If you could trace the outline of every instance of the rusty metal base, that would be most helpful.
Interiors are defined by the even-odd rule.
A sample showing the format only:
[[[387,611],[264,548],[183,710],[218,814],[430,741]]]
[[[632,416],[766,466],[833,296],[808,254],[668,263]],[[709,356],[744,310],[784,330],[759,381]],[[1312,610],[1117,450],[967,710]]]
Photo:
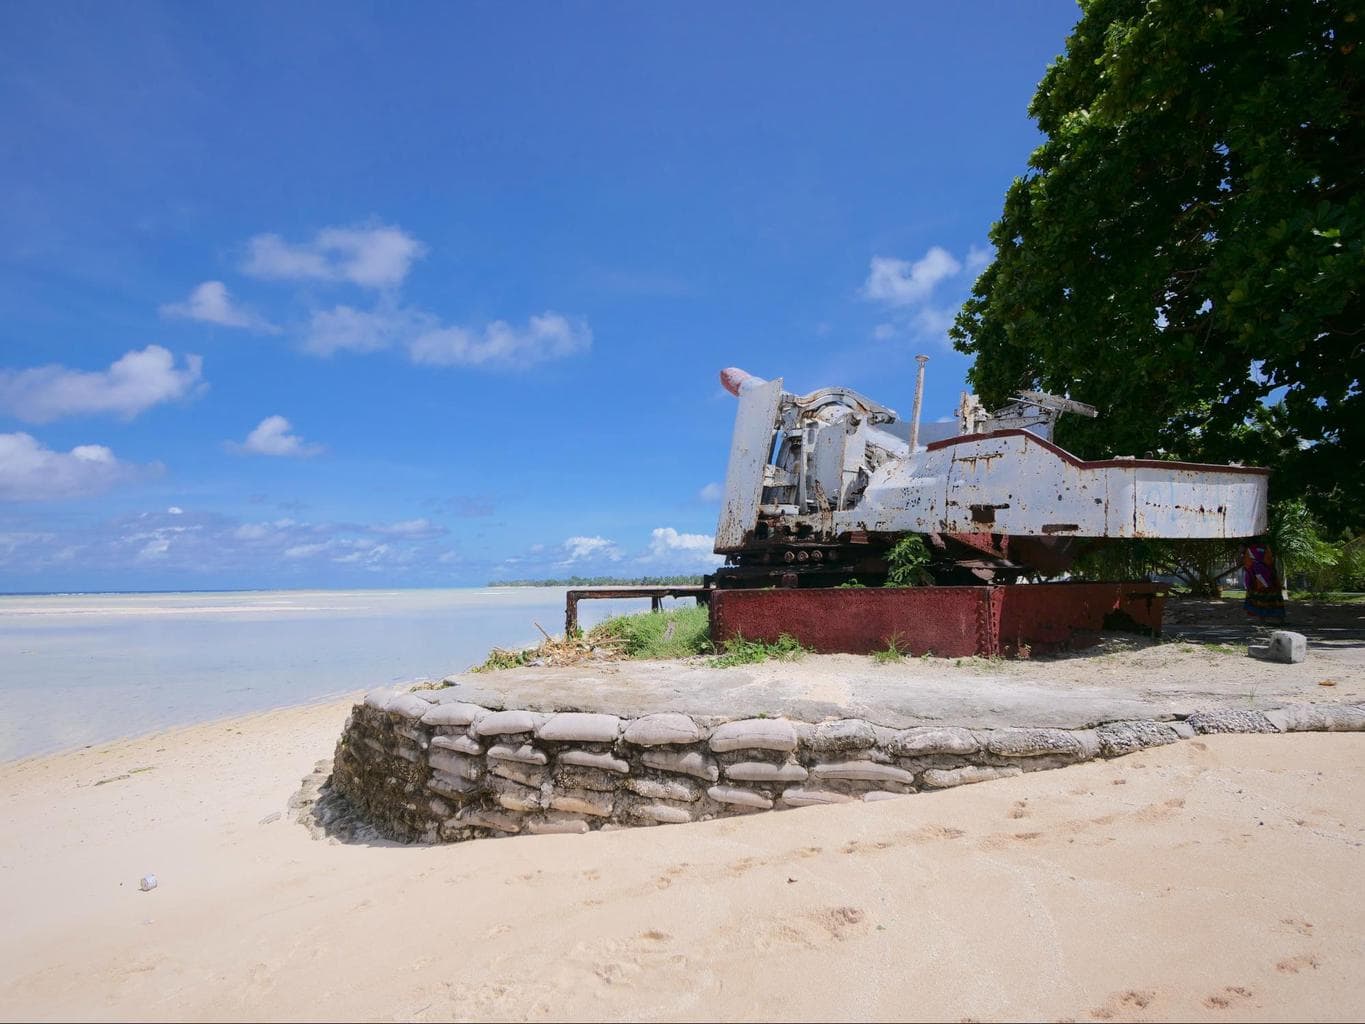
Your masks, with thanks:
[[[945,657],[1018,657],[1093,644],[1103,629],[1125,629],[1160,635],[1165,595],[1162,585],[1140,582],[1121,583],[1061,583],[955,587],[717,590],[712,593],[710,612],[711,635],[719,642],[734,637],[772,642],[785,633],[819,653],[869,653],[886,649],[892,641],[904,653]]]

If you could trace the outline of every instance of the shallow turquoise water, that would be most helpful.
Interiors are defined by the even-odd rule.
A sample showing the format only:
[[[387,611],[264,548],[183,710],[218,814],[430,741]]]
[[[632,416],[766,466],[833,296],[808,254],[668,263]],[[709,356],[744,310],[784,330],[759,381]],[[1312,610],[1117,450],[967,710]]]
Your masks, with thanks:
[[[393,683],[442,677],[481,661],[491,646],[516,646],[535,642],[537,621],[552,633],[562,630],[564,590],[556,588],[489,588],[439,590],[238,592],[234,593],[0,596],[0,761],[80,746],[184,724],[309,702]],[[580,606],[585,628],[613,613],[648,609],[648,602],[596,601]]]

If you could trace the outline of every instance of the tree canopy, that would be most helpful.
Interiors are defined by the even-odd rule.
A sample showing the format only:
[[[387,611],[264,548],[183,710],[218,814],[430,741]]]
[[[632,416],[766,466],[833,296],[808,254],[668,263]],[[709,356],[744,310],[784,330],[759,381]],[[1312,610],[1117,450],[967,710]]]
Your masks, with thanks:
[[[1273,499],[1301,497],[1329,528],[1359,531],[1365,516],[1365,406],[1359,381],[1365,357],[1365,131],[1365,95],[1358,6],[1326,0],[1240,0],[1203,4],[1182,0],[1082,0],[1082,15],[1061,56],[1047,69],[1029,109],[1046,138],[1005,195],[1003,214],[990,233],[996,251],[950,331],[957,348],[975,357],[969,381],[988,404],[1004,402],[1014,390],[1042,388],[1100,406],[1099,420],[1063,419],[1058,441],[1086,456],[1133,454],[1271,466]]]

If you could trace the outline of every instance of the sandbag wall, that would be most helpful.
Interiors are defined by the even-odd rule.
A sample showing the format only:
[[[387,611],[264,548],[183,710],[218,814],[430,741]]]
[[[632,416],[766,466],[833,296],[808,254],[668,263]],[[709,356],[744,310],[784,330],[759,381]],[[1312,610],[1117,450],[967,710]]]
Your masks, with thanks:
[[[331,784],[367,822],[392,839],[433,842],[515,834],[576,833],[607,827],[681,823],[737,814],[857,800],[878,800],[1121,754],[1205,732],[1277,732],[1292,728],[1365,728],[1365,709],[1312,705],[1293,722],[1276,720],[1293,711],[1209,711],[1182,721],[1115,722],[1084,730],[1030,728],[983,730],[947,727],[889,729],[854,718],[812,724],[780,718],[716,719],[661,712],[627,720],[611,714],[494,709],[443,698],[442,689],[377,692],[355,707],[337,747]]]

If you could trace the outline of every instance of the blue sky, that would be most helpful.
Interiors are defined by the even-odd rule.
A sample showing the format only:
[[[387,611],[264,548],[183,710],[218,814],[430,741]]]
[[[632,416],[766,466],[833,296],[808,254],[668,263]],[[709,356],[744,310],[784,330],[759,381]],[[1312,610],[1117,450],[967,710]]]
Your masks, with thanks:
[[[0,480],[0,591],[481,584],[491,578],[680,572],[707,568],[734,409],[716,374],[734,364],[802,391],[842,383],[908,414],[916,351],[930,355],[925,418],[949,415],[968,366],[943,333],[985,258],[987,230],[1039,137],[1025,112],[1034,87],[1079,14],[1073,2],[655,5],[12,3],[0,16]]]

